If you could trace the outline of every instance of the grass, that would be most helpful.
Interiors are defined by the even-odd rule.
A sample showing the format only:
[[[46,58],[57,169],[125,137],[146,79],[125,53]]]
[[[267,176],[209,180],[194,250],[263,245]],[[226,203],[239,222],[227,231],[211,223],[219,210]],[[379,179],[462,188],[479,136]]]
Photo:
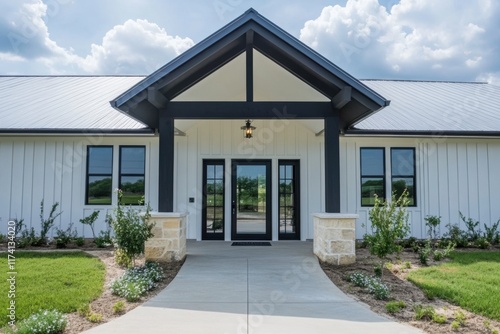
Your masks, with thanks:
[[[486,316],[493,319],[500,320],[500,269],[500,252],[455,252],[450,255],[451,261],[438,266],[422,268],[409,274],[408,279],[424,290],[428,297],[437,297],[447,300],[464,308],[474,313]]]
[[[102,292],[105,274],[105,266],[100,260],[81,252],[15,252],[16,273],[16,293],[15,300],[17,321],[27,318],[31,314],[36,312],[40,309],[56,309],[64,313],[72,312],[82,305],[88,303],[99,296]],[[6,279],[1,279],[0,284],[0,294],[5,297],[0,298],[0,327],[7,324],[7,309],[9,301],[7,294],[9,287]],[[7,254],[3,252],[0,256],[0,264],[1,268],[7,268]]]

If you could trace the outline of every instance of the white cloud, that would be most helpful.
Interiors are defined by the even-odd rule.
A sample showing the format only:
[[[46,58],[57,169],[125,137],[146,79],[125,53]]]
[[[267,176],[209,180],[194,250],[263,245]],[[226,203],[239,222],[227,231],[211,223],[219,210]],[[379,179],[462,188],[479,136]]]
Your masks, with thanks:
[[[91,54],[86,57],[82,65],[87,72],[116,74],[123,73],[148,74],[194,45],[194,42],[189,38],[184,38],[168,35],[164,29],[160,28],[157,24],[148,22],[147,20],[128,20],[122,25],[118,25],[106,33],[104,37],[101,45],[93,44],[91,48]]]
[[[326,6],[316,19],[306,22],[300,34],[300,39],[355,76],[363,78],[370,77],[378,78],[389,77],[413,79],[474,80],[483,73],[498,72],[500,69],[496,58],[498,54],[500,38],[497,33],[500,23],[496,18],[500,15],[500,7],[496,2],[488,0],[461,2],[458,7],[455,0],[403,0],[388,9],[379,4],[378,0],[348,0],[345,6]]]
[[[0,18],[0,32],[4,32],[0,38],[0,60],[12,62],[35,62],[52,74],[82,72],[94,74],[148,74],[169,61],[192,46],[194,42],[189,38],[184,38],[170,35],[156,24],[143,20],[127,20],[123,25],[117,25],[105,34],[101,45],[91,44],[90,54],[83,57],[75,54],[72,49],[66,49],[60,46],[50,38],[49,31],[45,21],[48,15],[49,7],[40,0],[29,0],[24,2],[16,1],[9,2],[3,9],[3,14]]]

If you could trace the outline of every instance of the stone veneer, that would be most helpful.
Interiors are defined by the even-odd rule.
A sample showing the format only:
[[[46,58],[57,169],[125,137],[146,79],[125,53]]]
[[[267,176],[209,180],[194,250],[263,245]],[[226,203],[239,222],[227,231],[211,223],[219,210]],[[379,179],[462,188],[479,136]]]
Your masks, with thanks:
[[[150,222],[154,223],[153,232],[154,236],[145,242],[145,254],[146,260],[149,260],[161,262],[171,262],[180,261],[184,259],[186,255],[186,224],[187,214],[183,213],[171,213],[153,212],[151,215]]]
[[[336,265],[344,265],[354,263],[356,259],[355,252],[355,226],[356,220],[359,216],[355,214],[325,213],[313,214],[314,224],[314,253],[321,261]]]

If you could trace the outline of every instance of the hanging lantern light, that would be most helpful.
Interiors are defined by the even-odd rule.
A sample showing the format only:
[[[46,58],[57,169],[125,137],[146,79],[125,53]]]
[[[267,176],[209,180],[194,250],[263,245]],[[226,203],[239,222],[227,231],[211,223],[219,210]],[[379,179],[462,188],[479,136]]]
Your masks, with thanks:
[[[257,128],[251,125],[251,120],[247,120],[245,125],[241,127],[241,131],[242,129],[244,132],[244,138],[252,138],[253,136],[253,130],[254,130]]]

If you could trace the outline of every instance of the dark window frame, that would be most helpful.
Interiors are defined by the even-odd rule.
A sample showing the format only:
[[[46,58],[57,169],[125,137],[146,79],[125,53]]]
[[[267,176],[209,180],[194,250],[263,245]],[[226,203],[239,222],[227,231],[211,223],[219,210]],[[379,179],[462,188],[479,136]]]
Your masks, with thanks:
[[[90,177],[98,176],[103,177],[109,176],[113,182],[113,169],[114,149],[113,145],[87,145],[86,168],[86,176],[85,181],[86,179],[85,190],[85,205],[96,205],[100,206],[107,205],[112,205],[113,201],[112,191],[110,196],[111,201],[109,204],[105,203],[89,203],[89,185]],[[111,174],[99,173],[90,173],[90,150],[93,148],[111,148]]]
[[[280,216],[282,207],[281,202],[281,196],[282,194],[280,181],[282,179],[280,171],[280,166],[294,166],[293,171],[292,180],[293,192],[289,194],[293,194],[293,216],[295,228],[295,233],[281,233],[279,226],[278,227],[278,234],[279,240],[300,240],[300,231],[301,227],[300,220],[300,159],[278,159],[278,206],[277,210],[278,218],[278,224],[280,224],[281,218]],[[288,176],[284,179],[290,179]],[[284,207],[290,207],[285,205]]]
[[[226,175],[225,159],[203,159],[203,177],[202,182],[203,184],[202,191],[202,240],[224,240],[225,235],[225,231],[226,215],[225,216],[226,198],[225,190],[226,182]],[[207,210],[206,199],[208,195],[207,191],[208,177],[207,172],[207,168],[209,165],[222,166],[222,185],[223,189],[222,210],[222,231],[215,233],[208,233],[207,228]],[[214,181],[218,179],[215,176],[215,170],[214,173]],[[219,207],[221,206],[210,206],[212,208]]]
[[[146,156],[147,154],[145,145],[120,145],[119,148],[119,158],[118,165],[119,163],[118,172],[118,188],[122,190],[122,177],[141,177],[141,175],[144,179],[144,198],[146,195]],[[133,173],[122,173],[122,149],[124,148],[143,148],[144,150],[144,166],[143,168],[144,172],[143,174]],[[127,205],[139,205],[139,203],[136,203],[132,204],[128,203]],[[147,201],[145,198],[145,202],[147,203]]]
[[[417,188],[416,161],[416,151],[415,147],[391,147],[390,149],[391,171],[391,186],[391,195],[393,191],[393,180],[396,178],[409,178],[413,179],[413,191],[410,195],[414,196],[413,197],[413,204],[407,206],[410,207],[417,207]],[[393,174],[393,166],[392,162],[393,150],[412,150],[413,164],[413,175],[409,175]]]
[[[382,198],[385,200],[387,194],[386,175],[386,147],[360,147],[360,201],[361,207],[373,207],[373,204],[363,204],[363,178],[382,178],[383,186],[383,191],[384,193]],[[382,175],[363,175],[363,166],[362,151],[364,150],[382,150],[383,166],[383,171]]]

